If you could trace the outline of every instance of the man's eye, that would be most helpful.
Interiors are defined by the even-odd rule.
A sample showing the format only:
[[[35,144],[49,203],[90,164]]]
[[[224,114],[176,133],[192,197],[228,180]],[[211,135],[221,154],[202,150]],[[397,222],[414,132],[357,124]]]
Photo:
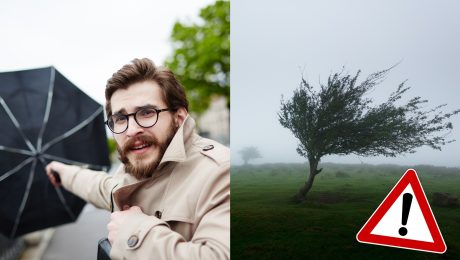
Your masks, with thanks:
[[[120,124],[125,122],[126,121],[126,117],[122,116],[115,116],[113,119],[114,123],[116,124]]]
[[[156,111],[152,109],[143,109],[145,110],[140,110],[139,113],[140,116],[143,117],[151,117],[155,115]]]

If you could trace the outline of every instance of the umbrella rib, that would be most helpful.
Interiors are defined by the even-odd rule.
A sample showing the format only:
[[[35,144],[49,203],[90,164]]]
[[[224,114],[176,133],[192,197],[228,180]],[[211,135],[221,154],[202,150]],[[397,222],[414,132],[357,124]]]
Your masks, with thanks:
[[[55,74],[55,68],[51,67],[50,79],[50,83],[48,91],[48,95],[45,113],[43,122],[42,127],[38,136],[37,143],[37,150],[39,151],[41,150],[42,142],[43,137],[45,129],[46,129],[49,118],[53,95],[54,90]]]
[[[44,152],[48,149],[53,145],[72,135],[78,131],[82,128],[89,124],[91,121],[95,119],[98,114],[102,113],[103,109],[102,107],[99,107],[99,109],[95,111],[92,115],[73,128],[62,135],[54,139],[43,146],[42,152]]]
[[[15,223],[11,233],[11,237],[15,237],[14,236],[17,230],[20,220],[26,204],[31,188],[33,182],[34,176],[35,167],[37,162],[36,158],[33,158],[32,166],[29,175],[29,177],[26,188],[20,207],[17,215],[16,216]]]
[[[0,150],[13,153],[21,154],[25,155],[34,156],[35,154],[33,152],[26,150],[14,148],[2,146],[0,144]]]
[[[74,222],[75,219],[76,221],[76,217],[75,215],[71,210],[67,204],[67,203],[64,196],[63,195],[61,189],[58,187],[54,187],[57,193],[59,199],[63,205],[65,210],[66,210],[68,214]],[[39,158],[41,162],[45,168],[45,174],[46,172],[46,163],[44,159],[40,157]]]
[[[34,160],[34,157],[31,157],[25,160],[14,168],[4,174],[0,177],[0,182],[4,180],[18,171],[33,160]]]
[[[62,163],[77,165],[81,167],[86,168],[88,167],[88,164],[87,164],[72,160],[48,154],[42,154],[42,158],[43,157],[47,159],[59,161],[64,162]]]
[[[3,107],[13,123],[17,129],[24,140],[26,144],[33,153],[36,153],[36,150],[30,141],[23,132],[20,127],[19,123],[9,108],[2,97],[0,97],[0,102]]]
[[[73,221],[77,220],[75,215],[71,210],[67,204],[67,203],[64,196],[63,195],[61,189],[59,187],[55,187],[55,189],[57,193],[59,198],[65,209]]]
[[[42,154],[42,157],[52,160],[60,161],[67,164],[71,164],[79,166],[86,169],[87,168],[101,170],[106,171],[108,167],[104,166],[91,164],[87,164],[72,160],[71,160],[56,156],[47,154]]]

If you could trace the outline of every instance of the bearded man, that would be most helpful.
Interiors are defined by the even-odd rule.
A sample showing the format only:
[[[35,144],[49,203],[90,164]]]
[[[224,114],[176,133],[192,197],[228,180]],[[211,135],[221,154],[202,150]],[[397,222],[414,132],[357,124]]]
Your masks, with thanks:
[[[145,58],[134,60],[120,69],[108,80],[105,92],[106,100],[107,125],[113,133],[122,165],[115,174],[111,175],[57,162],[51,162],[47,167],[47,173],[53,185],[60,185],[98,207],[112,211],[111,222],[107,225],[109,242],[113,246],[110,253],[111,259],[229,259],[230,235],[230,204],[229,149],[214,141],[200,137],[194,132],[195,122],[188,114],[188,103],[184,89],[171,71],[165,68],[156,67],[151,60]]]

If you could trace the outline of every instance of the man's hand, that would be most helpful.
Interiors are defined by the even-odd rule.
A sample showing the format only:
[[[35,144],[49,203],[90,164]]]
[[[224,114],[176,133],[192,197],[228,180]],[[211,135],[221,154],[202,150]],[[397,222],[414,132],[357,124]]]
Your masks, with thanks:
[[[53,172],[58,175],[60,179],[61,178],[61,174],[63,174],[63,173],[68,166],[69,165],[64,164],[59,162],[53,161],[46,166],[46,173],[53,186],[57,187],[61,185],[60,181],[59,181],[53,173]]]
[[[136,206],[130,207],[129,209],[129,206],[124,206],[122,211],[118,211],[111,214],[111,220],[110,222],[107,226],[108,232],[109,230],[108,236],[108,240],[112,246],[114,242],[118,236],[120,227],[122,227],[127,220],[129,221],[129,220],[132,216],[140,214],[144,214],[140,207]]]

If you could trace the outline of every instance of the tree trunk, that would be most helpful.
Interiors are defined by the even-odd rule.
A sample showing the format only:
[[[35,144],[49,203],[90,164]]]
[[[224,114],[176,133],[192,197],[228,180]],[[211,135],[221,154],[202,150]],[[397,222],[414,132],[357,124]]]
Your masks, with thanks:
[[[320,173],[323,169],[317,169],[318,164],[320,160],[309,158],[310,170],[307,181],[305,183],[294,197],[294,200],[299,203],[304,202],[306,199],[307,194],[310,190],[311,188],[316,175]]]

